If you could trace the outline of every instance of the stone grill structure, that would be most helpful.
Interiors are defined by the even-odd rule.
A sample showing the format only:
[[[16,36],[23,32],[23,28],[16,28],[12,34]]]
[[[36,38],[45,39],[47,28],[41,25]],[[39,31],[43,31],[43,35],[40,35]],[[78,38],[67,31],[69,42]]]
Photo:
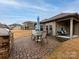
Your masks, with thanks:
[[[9,53],[10,55],[9,49],[10,51],[10,45],[9,47],[10,43],[10,40],[9,31],[5,30],[7,29],[0,28],[0,59],[9,59]]]

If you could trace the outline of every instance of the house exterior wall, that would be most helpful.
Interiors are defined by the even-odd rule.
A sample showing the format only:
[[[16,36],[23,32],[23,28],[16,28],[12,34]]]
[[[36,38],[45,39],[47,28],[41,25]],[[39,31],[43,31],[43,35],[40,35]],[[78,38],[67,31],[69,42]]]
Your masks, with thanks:
[[[46,26],[48,26],[48,33],[50,33],[51,32],[54,37],[56,34],[56,22],[54,20],[53,22],[45,23],[43,25],[43,30],[46,31]],[[52,26],[52,30],[50,30],[50,24]]]
[[[67,22],[68,25],[65,25],[65,23],[58,23],[54,21],[52,22],[51,22],[43,24],[43,30],[46,31],[46,26],[48,26],[48,33],[50,33],[49,25],[52,25],[52,34],[53,36],[57,35],[57,31],[63,27],[67,32],[69,35],[70,33],[70,29],[69,31],[70,26]],[[74,34],[73,32],[74,35],[79,35],[79,23],[73,24],[74,25],[74,29],[73,27],[74,30]]]
[[[79,35],[79,23],[75,24],[75,26],[74,30],[75,28],[74,32],[76,33],[73,34]]]
[[[17,26],[12,29],[14,30],[19,30],[23,28],[21,26]]]
[[[26,22],[28,23],[24,23],[23,26],[24,30],[33,30],[34,28],[34,23]]]
[[[43,24],[43,30],[46,31],[46,26],[48,26],[48,33],[50,33],[50,29],[49,26],[52,25],[52,35],[55,36],[57,35],[57,31],[61,29],[62,28],[63,28],[69,33],[70,33],[70,29],[69,31],[70,26],[68,24],[66,27],[65,23],[59,23],[55,21],[54,21],[47,23]]]

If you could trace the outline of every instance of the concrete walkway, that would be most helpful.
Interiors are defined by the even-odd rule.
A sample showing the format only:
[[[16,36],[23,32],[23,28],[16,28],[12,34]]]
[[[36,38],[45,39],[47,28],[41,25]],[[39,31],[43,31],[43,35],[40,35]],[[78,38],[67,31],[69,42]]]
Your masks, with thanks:
[[[58,45],[59,47],[60,41],[59,43],[56,39],[55,41],[55,38],[50,38],[49,36],[48,40],[48,44],[44,39],[44,41],[42,45],[41,44],[36,42],[30,39],[32,38],[28,37],[22,37],[24,38],[20,38],[14,41],[14,45],[12,50],[11,53],[11,59],[42,59],[42,57],[43,57],[47,54],[52,53],[50,52],[54,50],[52,49],[55,49]]]

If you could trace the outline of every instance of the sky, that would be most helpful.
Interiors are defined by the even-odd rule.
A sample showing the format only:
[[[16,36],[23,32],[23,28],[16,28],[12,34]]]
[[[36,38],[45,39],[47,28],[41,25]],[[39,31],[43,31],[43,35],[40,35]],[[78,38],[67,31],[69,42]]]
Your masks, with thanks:
[[[18,23],[23,23],[25,21],[36,21],[38,15],[40,18],[40,20],[46,19],[54,16],[60,13],[70,13],[68,12],[72,13],[76,13],[75,12],[79,13],[79,0],[0,0],[0,22],[4,24],[8,24],[9,26],[9,24]]]

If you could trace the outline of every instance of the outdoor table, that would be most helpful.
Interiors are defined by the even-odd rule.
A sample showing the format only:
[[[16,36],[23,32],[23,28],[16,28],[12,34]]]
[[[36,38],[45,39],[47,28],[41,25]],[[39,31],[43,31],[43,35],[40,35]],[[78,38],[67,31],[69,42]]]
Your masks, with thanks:
[[[35,29],[32,33],[32,37],[33,36],[35,41],[41,41],[42,35],[42,31],[35,31]]]

